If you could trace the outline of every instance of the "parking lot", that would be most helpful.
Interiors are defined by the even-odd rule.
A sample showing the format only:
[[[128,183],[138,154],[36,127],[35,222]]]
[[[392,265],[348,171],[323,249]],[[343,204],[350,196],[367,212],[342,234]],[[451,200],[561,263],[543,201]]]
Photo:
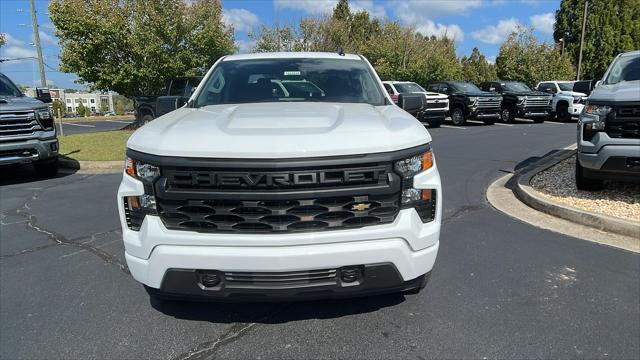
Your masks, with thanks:
[[[640,307],[640,256],[533,227],[494,210],[486,200],[485,189],[493,180],[575,140],[575,122],[534,124],[525,120],[491,126],[473,122],[459,128],[449,124],[430,130],[444,189],[444,213],[439,255],[429,285],[420,295],[391,295],[356,299],[292,303],[151,303],[143,287],[132,279],[125,264],[115,197],[121,174],[63,174],[52,180],[35,179],[28,167],[3,172],[0,182],[1,213],[0,296],[0,347],[4,358],[157,358],[180,359],[239,358],[536,358],[568,357],[589,358],[636,358],[640,352]],[[92,122],[93,128],[65,124],[65,132],[104,129],[112,125]]]

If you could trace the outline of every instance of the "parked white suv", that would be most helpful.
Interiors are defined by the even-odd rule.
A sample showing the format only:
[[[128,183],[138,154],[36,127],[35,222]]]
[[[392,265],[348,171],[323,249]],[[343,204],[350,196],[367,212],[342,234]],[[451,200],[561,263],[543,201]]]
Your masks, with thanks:
[[[138,129],[127,142],[126,168],[117,195],[127,263],[134,278],[145,285],[151,296],[220,299],[316,298],[365,295],[402,291],[417,292],[426,285],[438,251],[442,212],[442,189],[428,131],[414,118],[393,103],[371,65],[363,56],[325,53],[266,53],[225,56],[215,63],[184,107],[162,116]],[[303,83],[305,88],[319,90],[295,92],[295,97],[283,94],[280,85],[296,81]]]
[[[418,115],[418,117],[421,122],[425,122],[432,127],[438,127],[442,124],[449,109],[449,103],[448,96],[434,92],[430,92],[426,90],[418,84],[414,82],[390,81],[382,81],[385,89],[393,100],[397,103],[398,96],[402,93],[420,93],[425,95],[426,99],[426,103],[424,108]]]
[[[552,116],[556,116],[560,121],[569,121],[573,117],[578,117],[583,110],[587,94],[573,91],[575,81],[545,81],[538,83],[536,90],[552,94]]]

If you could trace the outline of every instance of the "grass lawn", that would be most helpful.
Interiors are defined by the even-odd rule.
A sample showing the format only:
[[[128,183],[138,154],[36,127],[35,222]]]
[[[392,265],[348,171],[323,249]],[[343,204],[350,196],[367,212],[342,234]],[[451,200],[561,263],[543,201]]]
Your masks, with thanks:
[[[56,117],[56,122],[89,122],[94,121],[117,120],[133,120],[135,119],[134,115],[117,115],[113,116],[102,116],[84,117],[80,117],[60,118],[62,119]]]
[[[132,132],[128,131],[107,131],[92,133],[71,135],[59,137],[60,149],[60,154],[65,157],[76,160],[99,160],[103,161],[114,160],[120,160],[124,161],[125,157],[126,143]]]

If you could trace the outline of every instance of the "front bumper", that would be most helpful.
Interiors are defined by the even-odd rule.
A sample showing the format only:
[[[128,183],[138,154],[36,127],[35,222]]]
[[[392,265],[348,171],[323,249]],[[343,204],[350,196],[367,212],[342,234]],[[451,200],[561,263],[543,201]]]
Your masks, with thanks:
[[[576,117],[580,115],[581,114],[584,107],[584,104],[574,103],[570,105],[569,106],[568,111],[571,116],[575,116]]]
[[[249,234],[205,233],[167,229],[159,217],[147,215],[138,231],[130,230],[127,226],[124,214],[123,196],[143,195],[144,190],[141,182],[125,174],[118,192],[118,205],[123,233],[126,260],[132,275],[138,281],[153,289],[162,289],[166,277],[174,270],[190,272],[201,271],[272,273],[326,269],[338,269],[350,266],[362,266],[369,267],[376,264],[390,264],[398,274],[397,280],[367,290],[365,285],[352,286],[336,293],[367,294],[370,290],[376,293],[413,286],[413,281],[430,272],[434,265],[438,250],[442,208],[442,190],[436,166],[414,177],[414,188],[436,189],[437,205],[435,220],[424,224],[414,209],[403,209],[392,223],[352,229],[297,233],[271,234]]]
[[[549,115],[551,111],[551,109],[547,107],[543,108],[534,108],[520,107],[522,108],[518,108],[518,116],[521,117],[528,118],[545,117]]]
[[[40,139],[38,138],[25,140],[5,141],[0,141],[0,165],[19,164],[25,164],[54,158],[58,155],[59,147],[57,139],[54,134],[51,138]]]

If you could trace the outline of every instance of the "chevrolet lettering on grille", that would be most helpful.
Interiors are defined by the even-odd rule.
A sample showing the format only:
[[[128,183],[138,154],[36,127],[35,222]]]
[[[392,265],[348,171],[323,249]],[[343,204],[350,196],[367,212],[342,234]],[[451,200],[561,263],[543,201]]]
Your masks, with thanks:
[[[307,170],[296,172],[276,172],[272,173],[250,172],[226,172],[204,171],[171,171],[167,177],[168,185],[176,187],[186,186],[191,187],[243,188],[281,188],[316,185],[364,184],[379,183],[382,176],[386,175],[385,167],[375,168],[341,170],[321,171]]]

